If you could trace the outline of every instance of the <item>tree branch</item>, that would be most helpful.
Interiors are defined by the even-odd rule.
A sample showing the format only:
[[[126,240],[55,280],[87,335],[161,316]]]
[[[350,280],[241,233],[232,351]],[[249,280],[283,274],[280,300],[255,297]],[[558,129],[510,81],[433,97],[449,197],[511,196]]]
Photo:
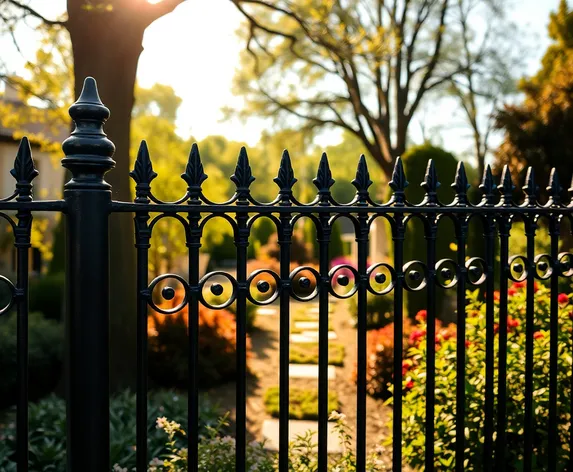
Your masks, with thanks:
[[[6,0],[9,4],[22,10],[31,16],[42,21],[44,23],[49,26],[54,26],[58,25],[62,26],[66,26],[67,21],[55,20],[51,20],[47,18],[42,15],[36,10],[25,4],[24,4],[17,0]]]

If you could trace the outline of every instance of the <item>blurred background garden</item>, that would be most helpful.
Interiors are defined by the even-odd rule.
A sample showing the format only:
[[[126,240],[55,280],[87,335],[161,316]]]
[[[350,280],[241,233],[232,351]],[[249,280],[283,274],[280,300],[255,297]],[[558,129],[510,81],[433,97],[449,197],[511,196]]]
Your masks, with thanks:
[[[450,187],[462,162],[467,176],[469,202],[481,201],[479,186],[489,164],[498,183],[505,164],[513,169],[514,201],[522,203],[527,167],[532,166],[541,204],[548,201],[551,168],[556,168],[560,179],[551,182],[567,205],[573,169],[573,12],[565,0],[275,0],[184,0],[0,0],[0,80],[0,194],[13,193],[12,165],[21,136],[29,136],[39,177],[33,182],[35,199],[60,199],[67,176],[61,165],[61,143],[72,131],[68,108],[78,96],[85,76],[95,76],[103,103],[112,111],[105,131],[116,146],[116,168],[107,175],[115,200],[133,201],[135,184],[128,176],[139,153],[148,152],[158,177],[151,184],[156,198],[175,202],[185,194],[188,184],[181,178],[195,142],[208,178],[201,184],[206,198],[219,203],[232,197],[235,187],[231,180],[241,148],[246,148],[255,179],[250,191],[258,201],[274,201],[280,188],[273,183],[286,147],[297,179],[292,195],[301,202],[312,202],[318,190],[313,183],[322,153],[327,154],[334,181],[331,193],[337,202],[350,203],[356,194],[354,179],[360,154],[366,156],[373,200],[386,203],[392,194],[389,184],[396,159],[401,156],[408,182],[406,200],[417,205],[427,192],[422,186],[428,160],[433,159],[441,184],[437,196],[442,204],[452,203],[458,189]],[[30,257],[30,471],[53,471],[65,468],[65,406],[62,381],[64,346],[64,222],[51,213],[34,216]],[[136,281],[133,214],[113,214],[111,220],[111,417],[112,463],[130,470],[135,465]],[[222,463],[206,465],[201,470],[235,470],[224,438],[234,434],[236,363],[236,305],[221,310],[200,306],[198,374],[200,389],[201,458],[220,456]],[[156,419],[165,417],[187,429],[188,307],[171,316],[149,309],[149,450],[150,470],[187,470],[164,464],[169,434],[173,435],[177,455],[184,455],[183,433]],[[273,470],[273,455],[278,446],[279,311],[278,302],[262,308],[248,304],[248,343],[247,418],[249,438],[263,443],[249,447],[261,470]],[[331,418],[333,470],[351,470],[356,414],[356,299],[331,301],[329,320],[329,410],[343,413]],[[368,404],[367,445],[372,457],[368,470],[390,470],[391,388],[393,369],[393,295],[368,295]],[[422,468],[425,353],[426,293],[406,292],[404,307],[404,470]],[[291,302],[291,432],[316,431],[318,370],[318,300],[311,303]],[[437,378],[438,470],[454,469],[456,292],[437,289]],[[520,470],[523,452],[521,407],[525,302],[524,284],[510,286],[508,409],[509,470]],[[479,464],[483,397],[485,307],[480,289],[467,296],[468,406],[475,414],[467,433],[467,457]],[[0,470],[13,471],[15,467],[16,317],[11,311],[0,318]],[[545,355],[549,340],[549,284],[536,285],[535,383],[538,429],[535,470],[546,470],[548,396]],[[571,348],[572,315],[570,282],[564,278],[559,288],[560,345],[559,458],[569,458]],[[149,280],[166,273],[189,276],[185,229],[170,217],[154,225],[149,253]],[[236,251],[232,227],[221,217],[206,223],[201,242],[200,276],[215,270],[236,273]],[[247,274],[261,268],[280,272],[278,235],[273,221],[260,217],[250,230]],[[318,268],[318,236],[311,220],[303,217],[294,226],[290,266]],[[357,246],[352,221],[342,217],[335,221],[329,248],[330,265],[357,265]],[[379,218],[370,232],[368,264],[393,263],[391,228]],[[0,273],[14,281],[16,262],[11,226],[0,218]],[[417,220],[407,227],[403,261],[426,260],[424,226]],[[437,257],[455,259],[458,249],[454,225],[446,220],[439,227]],[[470,223],[466,250],[469,257],[484,257],[483,229],[477,220]],[[510,256],[527,253],[524,223],[517,219],[511,228]],[[535,236],[535,254],[550,253],[550,226],[541,220]],[[180,304],[184,290],[175,283],[170,298],[153,293],[157,305],[167,310]],[[233,289],[225,277],[216,278],[222,292],[205,294],[211,304],[224,303]],[[570,224],[562,220],[559,252],[569,252],[572,244]],[[293,470],[316,470],[297,459],[309,444],[299,441],[299,449],[293,449]],[[311,280],[303,295],[314,292],[312,271],[297,274]],[[375,281],[382,291],[391,277]]]

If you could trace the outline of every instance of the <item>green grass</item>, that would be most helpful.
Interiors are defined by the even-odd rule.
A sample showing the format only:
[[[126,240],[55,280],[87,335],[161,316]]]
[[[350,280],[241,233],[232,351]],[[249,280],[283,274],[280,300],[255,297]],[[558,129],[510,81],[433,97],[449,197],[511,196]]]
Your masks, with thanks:
[[[290,363],[297,364],[318,364],[318,343],[302,343],[300,344],[291,344],[290,353]],[[336,366],[343,366],[344,363],[345,349],[343,345],[339,343],[330,343],[329,348],[329,364]]]
[[[299,420],[318,420],[318,389],[310,389],[290,388],[290,399],[289,418]],[[271,387],[265,392],[264,401],[266,413],[275,418],[279,417],[279,387]],[[329,392],[328,409],[329,413],[335,410],[339,411],[339,402],[337,394],[333,392]]]

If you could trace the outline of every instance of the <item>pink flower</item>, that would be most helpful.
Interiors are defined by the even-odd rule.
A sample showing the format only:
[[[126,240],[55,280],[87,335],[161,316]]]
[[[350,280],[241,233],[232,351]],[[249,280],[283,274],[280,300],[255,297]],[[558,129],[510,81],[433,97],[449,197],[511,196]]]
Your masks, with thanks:
[[[410,344],[415,344],[419,341],[426,335],[426,331],[424,330],[413,330],[411,334],[409,340]]]

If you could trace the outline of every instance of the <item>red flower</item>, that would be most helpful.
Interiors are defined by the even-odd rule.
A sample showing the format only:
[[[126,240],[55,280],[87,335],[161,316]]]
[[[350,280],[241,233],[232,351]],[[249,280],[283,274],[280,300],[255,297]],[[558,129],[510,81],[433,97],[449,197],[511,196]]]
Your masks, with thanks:
[[[544,334],[542,332],[538,331],[534,333],[534,339],[539,339],[544,337]]]
[[[494,290],[493,297],[494,301],[499,301],[500,299],[500,293],[497,289],[495,292]]]
[[[472,343],[468,340],[465,340],[465,347],[468,348],[469,348]]]
[[[414,387],[414,383],[411,379],[406,383],[405,388],[408,389],[408,390],[413,388]]]
[[[426,321],[427,317],[427,310],[421,310],[416,314],[415,319],[418,321],[422,322]]]
[[[508,328],[508,329],[517,327],[520,325],[520,321],[511,317],[512,316],[508,316],[507,324]]]
[[[569,299],[568,295],[564,293],[560,293],[558,296],[558,303],[561,304],[565,304],[569,303]]]
[[[508,295],[511,296],[515,295],[517,293],[517,289],[512,286],[508,288]]]
[[[538,281],[534,281],[534,290],[533,290],[535,294],[539,289],[539,286],[537,282]]]
[[[499,325],[500,324],[496,323],[494,325],[494,333],[498,333],[499,331]]]
[[[419,341],[425,336],[426,332],[425,330],[413,330],[411,334],[409,340],[410,344],[415,344]]]
[[[411,363],[408,361],[403,361],[402,366],[402,374],[403,376],[407,373],[411,366]]]
[[[525,281],[515,282],[512,285],[513,288],[525,288],[526,286],[526,281],[524,280]]]

